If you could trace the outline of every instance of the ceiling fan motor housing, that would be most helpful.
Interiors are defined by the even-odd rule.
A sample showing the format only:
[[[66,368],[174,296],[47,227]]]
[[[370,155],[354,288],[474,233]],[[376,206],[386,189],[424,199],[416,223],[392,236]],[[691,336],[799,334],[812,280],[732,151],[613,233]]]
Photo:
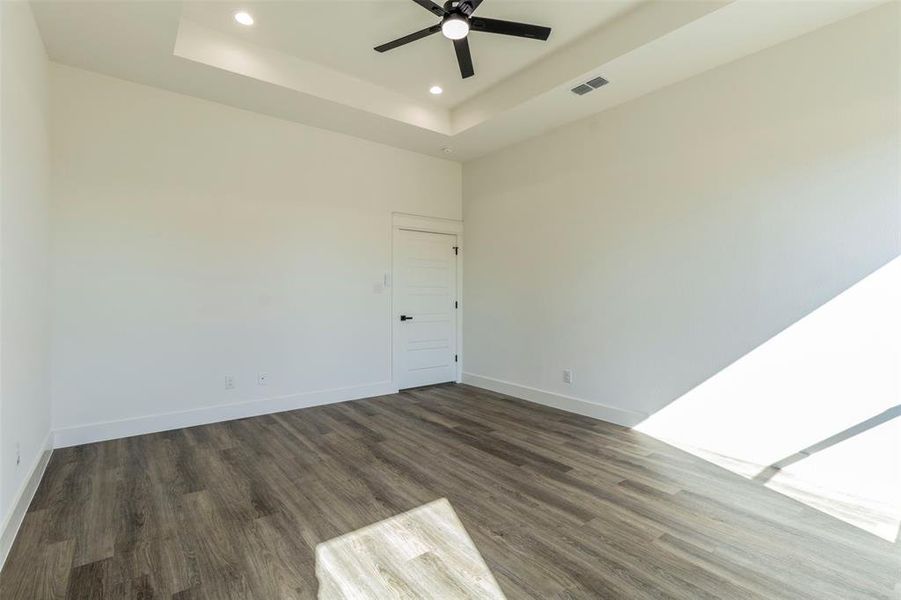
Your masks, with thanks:
[[[472,3],[466,0],[459,1],[455,0],[449,0],[443,5],[446,12],[450,13],[455,11],[460,13],[467,17],[471,16],[475,9]]]

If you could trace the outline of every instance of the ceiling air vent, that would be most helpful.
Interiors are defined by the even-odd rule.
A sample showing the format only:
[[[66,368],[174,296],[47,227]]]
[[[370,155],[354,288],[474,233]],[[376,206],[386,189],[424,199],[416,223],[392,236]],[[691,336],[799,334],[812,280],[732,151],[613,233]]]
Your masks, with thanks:
[[[609,81],[599,76],[577,86],[571,90],[574,93],[581,96],[601,87],[607,84]]]
[[[582,84],[570,90],[574,93],[578,95],[583,95],[589,92],[593,91],[593,88],[586,84]]]

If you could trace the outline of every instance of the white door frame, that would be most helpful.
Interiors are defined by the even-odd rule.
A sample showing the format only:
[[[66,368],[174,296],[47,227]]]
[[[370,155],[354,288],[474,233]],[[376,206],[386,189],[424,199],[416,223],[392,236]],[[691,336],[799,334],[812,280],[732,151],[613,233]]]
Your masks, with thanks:
[[[455,381],[459,384],[462,380],[463,364],[462,337],[463,304],[462,300],[463,266],[463,222],[459,220],[423,216],[404,213],[392,213],[391,250],[391,303],[389,316],[390,348],[390,357],[392,385],[397,390],[400,379],[397,372],[398,362],[396,355],[397,349],[395,342],[395,308],[397,301],[397,290],[394,284],[397,261],[396,251],[397,231],[404,230],[457,235],[458,251],[456,258],[456,288],[459,305],[455,313],[456,327],[455,352],[458,357],[455,372]]]

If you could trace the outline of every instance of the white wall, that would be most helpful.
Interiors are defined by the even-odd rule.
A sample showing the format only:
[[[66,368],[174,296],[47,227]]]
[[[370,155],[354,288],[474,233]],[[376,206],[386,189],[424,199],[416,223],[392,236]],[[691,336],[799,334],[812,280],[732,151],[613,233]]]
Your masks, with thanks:
[[[49,357],[49,313],[47,287],[49,278],[48,203],[47,185],[49,169],[48,129],[48,59],[27,2],[0,2],[0,113],[0,273],[0,564],[4,558],[33,488],[29,486],[33,474],[42,467],[50,429]]]
[[[390,270],[391,211],[459,219],[461,215],[461,166],[457,164],[63,66],[52,67],[52,176],[54,260],[53,422],[59,445],[391,391],[389,336],[389,290],[382,288],[384,274]],[[223,389],[226,375],[235,377],[235,389]],[[268,386],[257,385],[258,373],[268,374]]]
[[[638,430],[692,453],[880,537],[894,543],[901,527],[901,288],[901,256],[882,267],[697,386],[640,424]]]
[[[464,215],[466,220],[464,358],[465,380],[624,423],[640,421],[899,254],[901,247],[901,201],[899,197],[899,4],[889,4],[737,61],[582,121],[464,165]],[[561,370],[574,368],[574,384],[563,384]]]

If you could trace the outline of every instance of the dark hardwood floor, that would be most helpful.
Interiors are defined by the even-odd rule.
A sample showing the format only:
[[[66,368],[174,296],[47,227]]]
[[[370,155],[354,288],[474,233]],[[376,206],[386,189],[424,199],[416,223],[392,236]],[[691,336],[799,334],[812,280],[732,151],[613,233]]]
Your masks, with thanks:
[[[444,497],[452,506],[507,598],[852,599],[898,598],[901,593],[901,553],[899,547],[637,432],[461,385],[445,385],[388,396],[56,450],[0,577],[2,600],[57,598],[210,598],[315,598],[317,593],[314,550],[317,544]]]

